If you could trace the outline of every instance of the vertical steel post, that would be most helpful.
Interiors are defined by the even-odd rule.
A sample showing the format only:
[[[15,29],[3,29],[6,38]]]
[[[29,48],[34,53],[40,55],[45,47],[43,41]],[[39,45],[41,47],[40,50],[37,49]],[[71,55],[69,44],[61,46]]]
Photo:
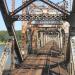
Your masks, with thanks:
[[[15,67],[15,58],[14,54],[15,56],[14,52],[14,48],[15,42],[14,38],[10,41],[12,45],[11,48],[11,69],[12,71]]]
[[[22,21],[22,38],[21,36],[22,40],[22,49],[21,47],[22,59],[24,59],[26,57],[27,53],[27,42],[26,44],[27,40],[26,38],[27,26],[27,21]],[[22,11],[22,15],[26,15],[27,13],[26,9],[25,7]],[[22,5],[25,1],[27,0],[22,0]]]

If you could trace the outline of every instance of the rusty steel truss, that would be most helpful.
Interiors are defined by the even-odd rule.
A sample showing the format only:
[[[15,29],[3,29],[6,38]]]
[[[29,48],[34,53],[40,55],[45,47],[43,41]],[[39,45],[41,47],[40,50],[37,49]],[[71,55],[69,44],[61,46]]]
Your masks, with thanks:
[[[57,4],[56,4],[49,0],[39,0],[40,1],[48,5],[48,6],[53,8],[59,11],[60,12],[62,13],[60,14],[55,14],[57,15],[51,14],[53,15],[47,14],[38,14],[40,15],[36,14],[32,14],[28,13],[30,14],[26,14],[22,15],[24,14],[18,15],[16,14],[19,12],[33,3],[33,2],[38,1],[38,0],[32,0],[24,1],[24,3],[16,9],[14,9],[11,13],[8,9],[8,8],[7,4],[5,0],[0,0],[0,8],[4,21],[8,31],[9,35],[14,36],[15,42],[15,51],[18,58],[19,62],[22,62],[22,58],[18,45],[17,40],[15,34],[15,32],[13,24],[14,21],[28,21],[29,23],[28,22],[29,26],[29,29],[31,26],[31,36],[33,34],[35,30],[38,30],[37,27],[35,27],[33,28],[31,24],[32,21],[37,21],[36,25],[37,24],[39,23],[37,22],[44,21],[52,21],[50,20],[54,21],[52,20],[57,21],[55,20],[59,21],[57,20],[63,21],[64,20],[69,22],[70,24],[70,29],[71,27],[70,33],[71,35],[72,33],[71,32],[74,32],[75,28],[75,24],[74,26],[75,22],[74,20],[75,18],[75,13],[74,15],[75,9],[75,0],[73,0],[73,4],[72,11],[70,12],[64,8],[61,7]],[[31,42],[34,42],[34,40],[31,40]],[[31,6],[34,7],[34,6],[37,7],[35,5]],[[31,38],[33,38],[32,36]],[[25,31],[24,32],[25,34]]]

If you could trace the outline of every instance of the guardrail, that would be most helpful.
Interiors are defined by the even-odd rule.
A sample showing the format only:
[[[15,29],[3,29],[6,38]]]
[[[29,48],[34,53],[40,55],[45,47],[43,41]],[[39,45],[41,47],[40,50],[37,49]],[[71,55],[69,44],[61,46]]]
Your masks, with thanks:
[[[11,48],[10,50],[12,44],[8,42],[7,42],[3,51],[0,59],[0,75],[2,75],[3,71],[5,67],[6,62],[10,53]]]
[[[75,75],[75,51],[74,53],[75,49],[75,39],[72,38],[70,42],[71,42],[71,46],[70,57],[70,75]]]

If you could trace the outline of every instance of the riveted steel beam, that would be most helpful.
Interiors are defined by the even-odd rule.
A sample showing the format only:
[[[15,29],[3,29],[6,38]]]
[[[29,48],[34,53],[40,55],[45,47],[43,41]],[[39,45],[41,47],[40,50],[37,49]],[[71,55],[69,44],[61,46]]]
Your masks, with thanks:
[[[66,15],[69,15],[69,12],[63,8],[62,8],[56,4],[49,0],[50,1],[46,0],[39,0],[50,6],[61,12]]]
[[[4,21],[8,31],[9,35],[13,35],[12,26],[12,22],[13,22],[10,16],[9,15],[9,11],[6,4],[5,0],[0,0],[0,7],[1,13],[3,17]]]
[[[28,15],[18,15],[12,16],[13,21],[29,21],[30,20],[35,21],[33,20],[38,21],[44,21],[47,20],[45,21],[53,19],[57,20],[61,19],[60,20],[62,19],[63,20],[67,18],[63,16],[65,15],[59,14],[30,14]]]
[[[27,1],[22,5],[16,9],[12,12],[11,11],[10,15],[13,16],[24,8],[26,7],[35,1],[37,0],[30,0],[28,1]]]
[[[9,11],[6,4],[5,0],[0,0],[0,7],[1,13],[2,15],[6,26],[9,34],[11,36],[15,36],[14,31],[13,25],[13,21],[10,15],[9,16]],[[19,50],[18,45],[15,37],[15,51],[17,55],[19,62],[22,62],[21,56]]]

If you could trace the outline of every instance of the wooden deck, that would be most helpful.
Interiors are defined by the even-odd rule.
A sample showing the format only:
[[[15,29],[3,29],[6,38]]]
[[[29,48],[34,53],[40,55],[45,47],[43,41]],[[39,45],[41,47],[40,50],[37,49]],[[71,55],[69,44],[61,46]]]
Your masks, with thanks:
[[[23,63],[17,66],[16,67],[12,72],[12,74],[10,75],[69,75],[66,68],[63,56],[60,52],[62,51],[56,50],[50,50],[50,45],[49,47],[50,44],[48,43],[44,48],[43,46],[42,50],[46,50],[46,49],[52,52],[51,53],[50,55],[36,55],[32,54],[28,56],[27,57]]]

